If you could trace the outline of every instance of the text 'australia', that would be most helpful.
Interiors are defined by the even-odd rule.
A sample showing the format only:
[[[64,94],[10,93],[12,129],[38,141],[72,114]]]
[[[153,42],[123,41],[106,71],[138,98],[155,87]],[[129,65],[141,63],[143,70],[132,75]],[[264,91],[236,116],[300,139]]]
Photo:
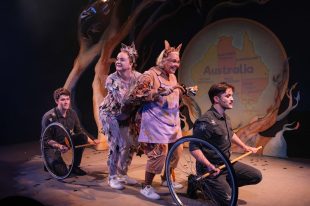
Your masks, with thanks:
[[[254,68],[245,64],[241,64],[238,66],[233,67],[229,67],[223,66],[225,67],[219,67],[211,68],[208,66],[206,66],[203,72],[203,75],[212,75],[229,74],[239,74],[252,73],[254,72]]]

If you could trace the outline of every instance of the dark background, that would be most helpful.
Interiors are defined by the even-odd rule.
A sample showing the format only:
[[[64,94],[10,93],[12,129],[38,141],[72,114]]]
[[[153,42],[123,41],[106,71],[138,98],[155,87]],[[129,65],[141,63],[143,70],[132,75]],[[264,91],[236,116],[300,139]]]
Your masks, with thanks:
[[[40,123],[42,115],[55,105],[52,96],[54,89],[63,86],[70,72],[79,49],[77,35],[77,24],[79,15],[89,1],[77,0],[13,0],[1,2],[1,52],[0,56],[1,70],[1,145],[12,144],[30,141],[38,141],[40,136]],[[310,100],[308,83],[309,75],[309,42],[310,34],[309,27],[310,19],[309,8],[304,1],[292,1],[272,0],[264,5],[250,4],[240,8],[226,8],[221,10],[214,16],[214,20],[232,17],[243,17],[257,21],[269,28],[279,39],[282,43],[290,60],[290,86],[297,81],[301,96],[301,100],[298,107],[287,117],[286,122],[300,121],[301,126],[299,130],[285,133],[289,157],[295,157],[310,158],[310,151],[308,147],[310,140],[310,130],[308,122]],[[195,9],[189,6],[181,11],[179,17],[167,20],[156,33],[152,33],[148,38],[158,42],[154,53],[158,54],[163,47],[163,39],[169,39],[172,45],[176,45],[182,42],[185,47],[195,33],[202,29],[204,21],[195,13]],[[82,123],[88,131],[96,134],[96,129],[92,114],[92,90],[91,85],[94,74],[93,69],[88,69],[78,83],[75,97]],[[281,107],[285,108],[285,100]],[[154,64],[155,58],[149,64]]]

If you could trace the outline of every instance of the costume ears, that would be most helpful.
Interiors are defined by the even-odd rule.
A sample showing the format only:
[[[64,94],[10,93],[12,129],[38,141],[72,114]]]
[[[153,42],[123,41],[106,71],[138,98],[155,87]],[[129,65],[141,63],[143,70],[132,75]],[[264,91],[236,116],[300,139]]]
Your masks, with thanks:
[[[169,50],[170,49],[170,45],[168,41],[166,39],[164,42],[165,46],[165,50]]]
[[[180,44],[179,45],[176,49],[177,52],[180,52],[182,45],[182,43]]]
[[[164,42],[165,46],[165,50],[168,51],[174,50],[174,51],[179,52],[180,52],[182,45],[181,43],[176,49],[174,49],[174,48],[170,46],[169,42],[166,40]]]

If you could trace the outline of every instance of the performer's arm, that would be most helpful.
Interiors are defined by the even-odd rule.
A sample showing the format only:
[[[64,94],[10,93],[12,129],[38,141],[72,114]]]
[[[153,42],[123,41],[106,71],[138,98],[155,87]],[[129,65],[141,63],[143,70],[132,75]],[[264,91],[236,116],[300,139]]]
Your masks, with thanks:
[[[200,149],[196,149],[196,150],[191,151],[191,153],[197,161],[198,161],[203,164],[207,167],[209,171],[215,171],[212,174],[212,176],[215,176],[219,174],[220,173],[220,169],[216,168],[204,155]]]
[[[96,145],[100,143],[100,140],[96,139],[92,139],[88,136],[87,135],[87,140],[89,144],[95,144]]]
[[[145,101],[152,101],[156,100],[159,96],[157,89],[154,89],[153,85],[153,81],[152,77],[148,74],[142,74],[139,78],[137,85],[135,87],[130,93],[128,100],[128,102],[135,103],[139,103]]]
[[[75,121],[74,126],[74,133],[76,134],[80,134],[82,133],[86,135],[87,137],[87,142],[91,144],[99,144],[99,140],[95,139],[96,140],[91,139],[85,132],[81,126],[80,121],[75,111],[72,110],[74,114],[73,113]]]
[[[259,150],[257,148],[248,146],[242,142],[242,140],[234,133],[232,137],[232,142],[236,144],[245,151],[247,152],[251,151],[251,152],[255,153]]]
[[[79,134],[84,133],[85,135],[85,133],[82,128],[78,117],[76,112],[73,110],[71,110],[73,114],[74,122],[74,129],[73,127],[74,131],[74,134]]]
[[[45,134],[44,132],[48,125],[52,123],[53,121],[53,117],[50,113],[46,113],[42,118],[41,125],[41,133],[44,143],[46,146],[50,146],[56,149],[58,149],[58,142],[55,141],[53,137],[53,131],[55,130],[49,129],[45,132]],[[43,135],[44,133],[44,136]]]
[[[43,133],[48,125],[52,122],[52,116],[48,113],[47,113],[42,117],[41,124],[41,135],[43,135]]]
[[[120,83],[116,81],[112,78],[109,75],[106,80],[105,87],[107,90],[108,94],[109,94],[113,97],[113,101],[118,104],[122,104],[123,98],[124,98],[120,93],[119,91]]]
[[[48,140],[47,143],[49,145],[53,148],[58,150],[64,153],[68,151],[69,149],[68,147],[59,143],[54,140]]]
[[[214,171],[213,175],[215,176],[219,174],[220,170],[213,165],[207,158],[203,153],[201,150],[203,149],[201,145],[201,144],[190,142],[189,145],[189,149],[191,153],[195,158],[195,159],[203,164],[207,167],[209,171]],[[198,120],[194,123],[193,130],[193,136],[200,139],[207,140],[211,137],[211,135],[212,125],[209,124],[207,120],[208,119],[200,119],[202,120]]]

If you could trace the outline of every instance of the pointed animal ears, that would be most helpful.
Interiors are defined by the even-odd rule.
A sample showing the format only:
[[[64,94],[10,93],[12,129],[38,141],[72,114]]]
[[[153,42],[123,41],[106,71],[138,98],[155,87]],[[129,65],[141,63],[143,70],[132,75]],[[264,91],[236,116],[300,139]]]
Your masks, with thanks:
[[[168,41],[166,40],[164,41],[165,47],[165,53],[168,53],[166,54],[173,52],[180,52],[182,45],[183,44],[179,44],[179,46],[177,48],[171,47]]]
[[[156,61],[156,65],[160,65],[163,59],[168,57],[168,56],[171,52],[175,52],[179,54],[182,46],[182,44],[180,44],[177,48],[171,47],[168,41],[166,40],[164,41],[165,47],[164,51],[163,49],[162,51],[159,56],[158,56]]]

